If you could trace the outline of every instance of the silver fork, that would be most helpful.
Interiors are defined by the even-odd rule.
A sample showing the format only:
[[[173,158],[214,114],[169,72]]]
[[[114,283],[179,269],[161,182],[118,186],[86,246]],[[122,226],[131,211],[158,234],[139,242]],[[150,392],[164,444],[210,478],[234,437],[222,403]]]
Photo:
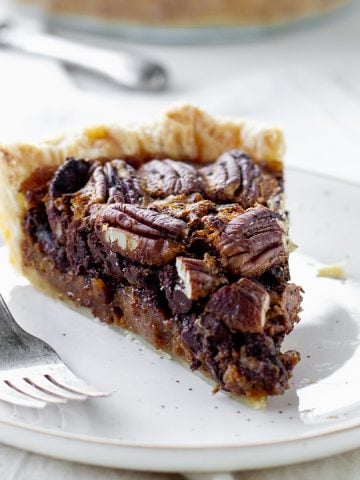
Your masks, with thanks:
[[[21,406],[37,408],[42,408],[49,404],[63,404],[71,400],[83,401],[90,397],[99,397],[109,395],[95,389],[76,376],[63,362],[58,355],[47,343],[28,333],[19,326],[11,314],[3,298],[0,293],[0,400]]]
[[[99,74],[126,88],[148,91],[161,91],[167,89],[169,82],[167,70],[159,63],[130,52],[120,51],[115,52],[107,49],[87,45],[46,33],[27,30],[20,25],[14,26],[0,15],[0,46],[10,47],[24,52],[58,60],[68,65],[73,65]]]

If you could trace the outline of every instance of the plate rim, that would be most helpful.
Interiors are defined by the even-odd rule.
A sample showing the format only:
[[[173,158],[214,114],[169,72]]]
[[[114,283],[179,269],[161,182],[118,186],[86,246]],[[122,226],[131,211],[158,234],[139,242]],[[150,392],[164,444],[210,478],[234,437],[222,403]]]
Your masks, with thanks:
[[[236,449],[240,449],[262,447],[274,446],[286,444],[291,444],[302,441],[316,440],[322,437],[329,436],[345,432],[351,432],[360,428],[360,415],[356,424],[334,429],[330,431],[316,434],[308,434],[300,437],[274,441],[260,442],[245,444],[204,445],[185,445],[169,446],[157,444],[152,445],[135,443],[125,443],[120,440],[112,438],[90,436],[73,433],[64,433],[36,426],[31,426],[26,424],[0,418],[0,429],[1,424],[34,432],[39,434],[50,435],[58,438],[74,440],[80,442],[110,446],[112,447],[133,448],[145,450],[165,450],[169,451],[182,450],[227,450],[232,448]],[[359,443],[360,446],[360,438]]]
[[[199,449],[189,448],[180,448],[176,451],[163,448],[150,448],[143,450],[144,456],[138,457],[139,447],[131,447],[117,448],[119,446],[76,441],[76,439],[63,437],[63,443],[59,446],[54,435],[49,435],[37,431],[25,430],[30,435],[36,433],[30,447],[26,440],[12,441],[11,434],[16,437],[18,430],[23,431],[22,427],[15,427],[8,438],[6,443],[11,446],[54,458],[91,465],[149,472],[202,472],[256,470],[264,468],[276,467],[314,460],[342,453],[360,447],[360,437],[357,433],[355,428],[350,431],[335,432],[329,433],[326,446],[319,437],[306,440],[300,440],[282,445],[278,444],[255,447],[258,454],[254,464],[254,448],[249,447],[245,448],[237,447],[212,449],[206,448]],[[89,455],[89,448],[93,453],[95,449],[97,455]],[[274,453],[280,450],[281,458]]]
[[[334,174],[324,173],[317,171],[312,171],[295,165],[293,166],[289,166],[285,164],[284,167],[285,178],[287,172],[289,170],[322,178],[332,181],[343,183],[351,186],[360,189],[360,180],[358,181],[354,180],[350,180],[346,178],[340,177],[336,177]],[[285,181],[285,194],[286,192],[286,179]]]

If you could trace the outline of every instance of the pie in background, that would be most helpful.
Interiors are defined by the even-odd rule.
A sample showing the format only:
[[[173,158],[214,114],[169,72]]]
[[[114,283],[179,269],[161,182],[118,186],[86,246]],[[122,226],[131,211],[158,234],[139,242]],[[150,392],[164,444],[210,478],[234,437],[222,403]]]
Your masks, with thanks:
[[[63,16],[64,19],[73,17],[105,20],[112,24],[170,27],[226,26],[268,25],[308,18],[333,9],[341,5],[349,2],[349,0],[195,0],[134,0],[130,2],[126,0],[18,0],[22,5],[34,6],[47,13]]]

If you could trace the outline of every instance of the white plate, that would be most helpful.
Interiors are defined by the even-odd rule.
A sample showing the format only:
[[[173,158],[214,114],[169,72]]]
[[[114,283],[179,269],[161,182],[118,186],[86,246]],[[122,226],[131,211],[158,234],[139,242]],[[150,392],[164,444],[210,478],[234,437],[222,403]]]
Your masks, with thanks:
[[[359,307],[360,285],[359,221],[360,187],[300,171],[289,170],[287,183],[288,205],[291,212],[292,238],[301,247],[292,256],[293,279],[304,286],[306,292],[302,322],[287,340],[286,347],[302,351],[302,361],[296,369],[290,390],[283,397],[271,398],[265,410],[254,410],[220,393],[213,397],[210,385],[177,363],[146,348],[130,338],[85,317],[36,291],[7,264],[5,248],[0,249],[1,280],[0,289],[17,319],[24,328],[49,342],[78,374],[102,389],[115,391],[111,397],[35,411],[0,403],[0,437],[2,442],[46,455],[93,464],[142,470],[175,471],[220,471],[266,467],[314,459],[360,446],[360,311]],[[317,266],[342,260],[347,262],[348,278],[345,282],[317,277]]]

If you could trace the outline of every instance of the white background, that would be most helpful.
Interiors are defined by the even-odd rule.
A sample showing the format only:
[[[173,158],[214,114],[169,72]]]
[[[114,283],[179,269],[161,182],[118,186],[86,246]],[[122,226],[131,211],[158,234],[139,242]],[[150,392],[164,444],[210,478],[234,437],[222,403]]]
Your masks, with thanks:
[[[286,164],[323,173],[360,183],[360,6],[355,6],[322,22],[307,27],[262,38],[244,40],[235,45],[173,47],[165,46],[124,45],[118,42],[106,42],[113,48],[124,48],[147,54],[162,61],[170,69],[173,87],[166,93],[152,95],[127,92],[107,83],[77,72],[70,72],[55,63],[31,58],[0,49],[0,143],[46,138],[61,130],[80,125],[105,121],[141,120],[150,117],[170,103],[190,100],[214,113],[248,117],[280,125],[285,130],[288,147]],[[6,480],[109,479],[138,478],[133,474],[77,466],[31,455],[0,446],[0,478]],[[299,478],[356,479],[360,472],[360,452],[353,452],[327,461],[315,462],[302,467],[285,468],[270,472],[240,474],[241,479]]]

